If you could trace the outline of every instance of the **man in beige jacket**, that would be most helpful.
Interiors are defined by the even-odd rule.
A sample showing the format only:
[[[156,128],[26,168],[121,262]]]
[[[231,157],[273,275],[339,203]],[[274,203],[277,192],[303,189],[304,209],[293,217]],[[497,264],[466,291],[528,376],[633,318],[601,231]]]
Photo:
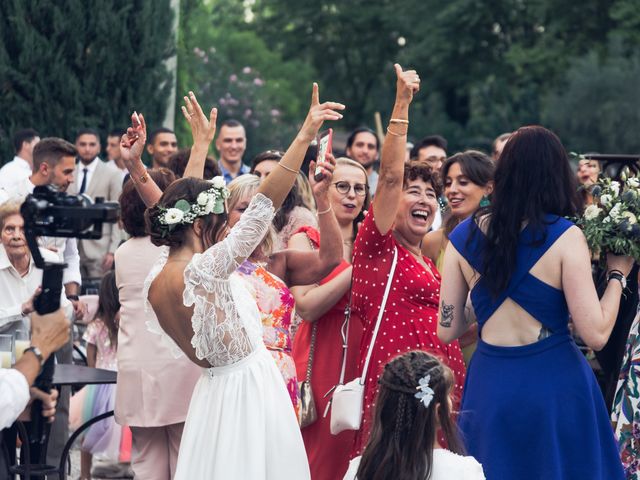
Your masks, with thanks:
[[[94,200],[98,197],[103,197],[106,202],[117,202],[122,189],[122,175],[99,158],[100,148],[100,139],[97,131],[89,129],[79,131],[76,140],[79,161],[76,167],[73,183],[69,187],[69,194],[85,194]],[[121,241],[121,228],[116,224],[103,224],[103,237],[97,240],[78,240],[81,262],[81,271],[83,279],[97,279],[102,277],[104,273],[113,267],[114,254]]]

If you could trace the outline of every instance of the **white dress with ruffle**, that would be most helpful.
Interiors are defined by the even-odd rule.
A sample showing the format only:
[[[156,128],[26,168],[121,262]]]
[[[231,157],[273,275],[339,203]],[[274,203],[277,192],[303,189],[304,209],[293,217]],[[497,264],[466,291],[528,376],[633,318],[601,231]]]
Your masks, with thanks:
[[[189,479],[254,480],[310,479],[309,467],[299,426],[282,376],[263,342],[259,311],[243,280],[234,272],[246,257],[259,245],[274,216],[273,204],[265,195],[258,194],[226,238],[201,254],[194,255],[184,272],[185,288],[183,298],[185,306],[195,306],[191,324],[194,332],[192,343],[198,358],[207,360],[213,367],[204,370],[194,389],[181,441],[175,480]],[[147,289],[166,262],[166,257],[152,270],[146,283]],[[149,325],[150,330],[157,332],[159,325]]]

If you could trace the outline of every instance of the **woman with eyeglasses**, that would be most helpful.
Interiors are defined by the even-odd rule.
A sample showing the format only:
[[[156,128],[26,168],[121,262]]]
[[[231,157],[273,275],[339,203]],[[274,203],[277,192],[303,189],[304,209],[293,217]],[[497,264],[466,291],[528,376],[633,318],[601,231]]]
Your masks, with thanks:
[[[408,126],[409,106],[420,85],[420,79],[415,70],[404,71],[396,64],[396,99],[381,154],[380,175],[372,206],[362,224],[355,243],[353,262],[352,315],[361,318],[364,328],[360,351],[360,373],[366,368],[364,391],[364,410],[361,427],[357,434],[353,457],[361,453],[369,439],[378,386],[378,380],[385,364],[394,357],[412,350],[422,350],[436,355],[453,371],[455,379],[454,398],[460,399],[465,377],[465,366],[458,342],[446,345],[437,338],[437,325],[440,283],[440,276],[433,262],[421,252],[421,242],[431,226],[438,207],[439,184],[430,167],[422,162],[404,162]],[[389,280],[391,282],[381,320],[377,329],[378,317]],[[367,352],[373,340],[372,356],[367,364]],[[392,275],[392,265],[397,257],[396,267]]]
[[[296,231],[305,226],[317,227],[317,221],[314,214],[315,208],[311,186],[305,175],[299,172],[293,186],[275,217],[273,222],[276,232],[276,241],[274,247],[274,251],[286,249],[290,238]],[[269,150],[259,154],[253,159],[250,172],[263,180],[268,176],[278,163],[284,153],[276,150]],[[310,193],[310,202],[306,201],[304,193]]]
[[[299,381],[310,380],[318,417],[316,421],[301,429],[310,465],[312,480],[333,480],[342,476],[348,467],[349,455],[355,436],[355,431],[346,431],[334,436],[330,431],[330,416],[323,416],[330,397],[324,395],[338,383],[342,364],[343,327],[351,279],[351,264],[353,245],[359,225],[370,202],[367,174],[362,165],[348,158],[337,158],[329,194],[330,207],[336,217],[342,233],[343,251],[342,263],[326,277],[315,285],[292,287],[297,312],[304,320],[299,326],[294,338],[293,353]],[[346,378],[353,378],[357,373],[358,351],[362,329],[360,321],[349,322]],[[290,243],[291,248],[309,251],[318,250],[321,239],[317,230],[308,226],[292,237]]]

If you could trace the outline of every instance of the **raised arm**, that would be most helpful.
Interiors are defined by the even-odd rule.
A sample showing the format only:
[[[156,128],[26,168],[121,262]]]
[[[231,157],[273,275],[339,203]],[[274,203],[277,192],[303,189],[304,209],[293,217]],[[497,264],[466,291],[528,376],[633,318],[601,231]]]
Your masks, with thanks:
[[[287,257],[287,276],[290,285],[308,285],[317,282],[326,276],[340,263],[343,253],[343,247],[341,231],[330,204],[328,193],[333,177],[332,176],[335,165],[335,158],[328,153],[327,158],[328,162],[322,166],[324,174],[323,178],[319,183],[314,180],[315,162],[311,162],[309,169],[309,179],[317,205],[319,230],[322,240],[320,247],[317,251],[302,251],[295,249],[289,249],[285,250]]]
[[[216,131],[217,109],[212,107],[208,119],[199,104],[194,93],[190,91],[188,96],[184,96],[185,106],[182,106],[182,112],[191,128],[193,139],[193,145],[190,152],[190,156],[183,176],[188,177],[203,178],[205,164],[210,145],[213,140]]]
[[[404,170],[404,163],[408,126],[408,111],[414,94],[419,91],[420,79],[415,70],[402,71],[400,64],[395,64],[395,70],[397,78],[396,98],[391,118],[382,148],[378,183],[373,202],[376,226],[381,234],[386,234],[391,228],[395,219],[403,186]]]
[[[141,160],[143,151],[146,141],[146,124],[143,115],[134,112],[131,117],[132,125],[122,137],[120,145],[121,157],[126,167],[130,174],[130,180],[134,182],[134,186],[147,207],[155,205],[163,193],[158,186],[148,174],[146,167]]]
[[[314,82],[310,108],[307,116],[300,130],[278,165],[260,186],[258,192],[270,198],[275,209],[279,208],[286,197],[293,184],[304,159],[305,154],[311,141],[315,138],[325,120],[339,120],[343,116],[336,110],[343,110],[346,106],[335,102],[329,102],[319,103],[318,85]]]

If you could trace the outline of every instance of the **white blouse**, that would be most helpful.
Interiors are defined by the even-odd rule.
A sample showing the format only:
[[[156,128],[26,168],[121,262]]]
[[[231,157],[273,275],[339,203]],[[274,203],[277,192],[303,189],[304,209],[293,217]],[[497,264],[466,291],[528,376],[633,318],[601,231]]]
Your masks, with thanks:
[[[485,480],[482,467],[472,456],[462,456],[445,449],[433,449],[433,462],[431,474],[428,480]],[[344,480],[356,480],[356,474],[362,457],[358,456],[350,461],[349,467],[343,479]]]

